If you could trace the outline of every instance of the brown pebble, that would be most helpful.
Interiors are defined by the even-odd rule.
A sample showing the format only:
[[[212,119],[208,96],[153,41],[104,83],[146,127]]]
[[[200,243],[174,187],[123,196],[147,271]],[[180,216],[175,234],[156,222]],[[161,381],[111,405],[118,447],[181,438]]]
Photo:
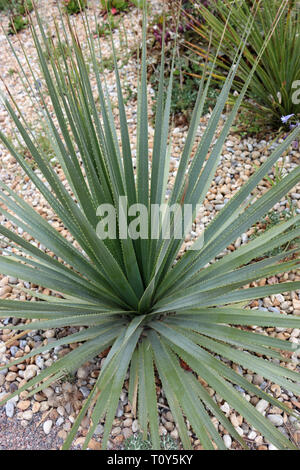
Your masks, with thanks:
[[[46,399],[46,397],[41,395],[38,393],[37,392],[34,396],[34,399],[39,402],[45,401]]]
[[[123,442],[124,438],[125,437],[121,434],[120,434],[113,439],[113,443],[117,446],[118,446]]]
[[[29,408],[31,404],[30,400],[27,400],[23,401],[19,401],[17,405],[17,409],[18,408],[23,411],[28,409]]]
[[[64,440],[65,440],[67,436],[67,432],[63,430],[60,430],[57,435],[58,437]]]
[[[40,405],[41,406],[39,402],[38,403],[37,401],[33,403],[32,410],[33,413],[37,413],[40,409]]]
[[[16,379],[17,375],[15,372],[9,372],[6,376],[6,381],[8,382],[12,382]]]
[[[94,450],[101,450],[101,443],[100,443],[93,439],[92,438],[89,442],[88,447],[89,449]]]
[[[296,444],[299,445],[300,445],[300,430],[298,430],[293,434],[293,438]]]
[[[53,420],[56,420],[59,416],[59,415],[55,409],[52,409],[49,414],[49,418]]]

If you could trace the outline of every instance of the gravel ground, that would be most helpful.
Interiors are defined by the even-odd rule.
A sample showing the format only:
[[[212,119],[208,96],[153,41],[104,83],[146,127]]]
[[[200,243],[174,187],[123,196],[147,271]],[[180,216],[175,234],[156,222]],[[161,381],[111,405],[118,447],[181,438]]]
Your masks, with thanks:
[[[57,431],[54,427],[48,435],[45,434],[41,425],[39,425],[39,416],[35,416],[27,427],[21,426],[19,422],[12,418],[8,418],[4,410],[0,411],[0,450],[52,450],[56,449],[61,445],[63,441],[57,437]]]
[[[94,384],[105,357],[99,357],[81,367],[71,382],[59,382],[28,399],[27,392],[22,392],[20,397],[12,400],[0,410],[0,449],[58,449],[69,431],[82,402]],[[183,249],[188,247],[192,238],[197,236],[229,199],[244,183],[254,171],[254,165],[260,166],[271,153],[270,136],[261,141],[254,138],[241,138],[233,133],[228,138],[223,148],[221,161],[214,180],[198,218],[198,223]],[[22,173],[15,161],[0,143],[0,177],[4,181],[35,207],[50,222],[67,237],[59,220],[54,218],[50,208]],[[70,331],[62,328],[45,332],[35,331],[14,340],[9,345],[3,346],[14,334],[4,327],[11,320],[5,319],[0,324],[0,361],[7,363],[12,357],[18,357],[42,344],[50,344],[55,338],[63,336]],[[18,365],[0,372],[0,397],[15,390],[58,357],[67,353],[71,349],[59,347]],[[3,34],[0,34],[0,73],[17,99],[23,114],[33,123],[37,122],[33,107],[17,74],[13,72],[16,65]],[[138,432],[138,423],[133,414],[127,398],[128,381],[126,381],[120,400],[109,444],[110,449],[121,449],[125,439]],[[240,393],[263,413],[267,415],[282,432],[286,434],[295,442],[300,444],[300,429],[295,421],[280,410],[240,389]],[[208,386],[209,391],[239,433],[244,436],[251,448],[265,450],[274,448]],[[284,313],[300,315],[300,291],[260,299],[251,303],[251,307]],[[253,383],[296,410],[300,410],[300,399],[253,373],[231,363],[232,367]],[[36,301],[21,289],[30,288],[50,295],[49,290],[7,276],[0,279],[0,298],[5,298]],[[160,416],[160,431],[162,435],[169,434],[173,439],[178,440],[178,433],[158,380],[157,385]],[[174,180],[188,128],[173,128],[173,147],[170,168],[169,189]],[[300,342],[300,329],[267,328],[253,327],[253,330],[296,343]],[[24,31],[16,37],[12,37],[12,41],[19,52],[23,43],[30,60],[31,65],[39,77],[33,45],[28,31]],[[133,50],[140,33],[137,18],[137,11],[133,9],[124,18],[128,37],[129,49]],[[126,62],[122,64],[121,75],[134,95],[136,89],[136,62],[130,53]],[[136,102],[129,98],[127,111],[132,144],[136,137]],[[290,148],[284,160],[284,172],[289,172],[299,164],[300,154],[296,149]],[[293,271],[268,279],[263,279],[257,284],[276,283],[286,280],[300,280],[300,272]],[[44,20],[51,25],[54,2],[41,0],[39,4]],[[213,419],[214,424],[222,434],[227,448],[238,449],[239,445],[230,438],[219,423]],[[11,121],[0,104],[0,126],[9,134],[12,128]],[[80,448],[86,434],[89,422],[87,417],[82,424],[73,448]],[[300,184],[289,193],[295,211],[300,213]],[[100,422],[88,448],[99,449],[103,427]],[[225,251],[232,250],[248,241],[255,229],[250,229]],[[114,99],[116,90],[112,72],[107,68],[105,72],[110,94]],[[80,16],[74,17],[81,43],[84,48],[84,34]],[[273,208],[279,213],[288,208],[288,199],[284,198]],[[270,183],[265,179],[257,188],[257,196],[269,189]],[[197,142],[201,138],[207,122],[207,115],[198,127]],[[111,50],[107,40],[103,40],[103,56],[109,58]],[[194,449],[202,449],[199,441],[192,436]],[[152,0],[156,12],[160,2]],[[151,135],[154,131],[150,129],[149,147],[152,148]],[[5,27],[6,18],[0,15]],[[150,97],[154,91],[149,89]],[[1,223],[7,223],[2,217]]]

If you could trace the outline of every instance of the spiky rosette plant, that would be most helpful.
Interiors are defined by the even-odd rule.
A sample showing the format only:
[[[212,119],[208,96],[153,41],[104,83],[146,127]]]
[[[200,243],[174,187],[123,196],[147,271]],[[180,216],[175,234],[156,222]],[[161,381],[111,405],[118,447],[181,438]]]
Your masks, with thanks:
[[[288,282],[244,289],[253,281],[295,268],[300,215],[285,221],[215,262],[216,257],[274,206],[300,179],[299,166],[259,198],[250,197],[258,184],[293,141],[300,130],[296,128],[228,202],[188,251],[178,258],[188,230],[196,215],[197,205],[204,201],[219,161],[222,148],[251,78],[252,71],[219,136],[215,136],[245,42],[246,33],[237,52],[235,63],[227,78],[205,132],[192,159],[191,153],[210,81],[203,78],[173,188],[169,198],[165,197],[168,177],[170,150],[168,135],[172,85],[172,75],[165,96],[163,66],[157,103],[153,151],[149,152],[146,69],[146,13],[144,9],[143,46],[137,120],[137,168],[135,173],[119,74],[114,51],[121,146],[106,85],[99,66],[100,44],[93,41],[89,21],[83,12],[87,46],[83,52],[69,18],[62,18],[62,29],[56,28],[58,42],[61,46],[62,60],[53,55],[41,20],[36,10],[37,26],[31,28],[43,78],[39,80],[30,66],[36,89],[21,66],[21,76],[53,146],[60,167],[52,167],[12,96],[2,99],[16,127],[16,135],[27,147],[35,163],[36,171],[5,135],[0,133],[2,141],[49,205],[70,235],[65,237],[27,202],[1,180],[1,213],[13,226],[0,225],[0,231],[14,249],[1,257],[0,268],[2,273],[48,288],[60,296],[40,294],[31,289],[27,292],[40,301],[0,300],[0,316],[26,319],[26,324],[5,325],[12,330],[22,331],[77,326],[79,331],[37,348],[8,364],[15,365],[57,346],[77,343],[70,353],[62,357],[1,401],[0,405],[25,390],[32,395],[79,368],[82,364],[110,348],[95,384],[77,417],[63,448],[69,448],[88,409],[91,425],[84,444],[86,449],[100,419],[106,419],[102,447],[106,447],[125,378],[129,369],[129,400],[134,411],[137,407],[140,427],[145,437],[149,431],[154,449],[160,445],[156,389],[156,376],[160,380],[178,429],[183,448],[189,449],[191,445],[186,418],[205,449],[226,448],[211,420],[212,414],[243,448],[248,446],[204,387],[204,381],[278,448],[294,448],[294,444],[235,389],[236,385],[291,414],[296,414],[281,402],[248,381],[228,365],[228,360],[254,372],[299,396],[300,390],[298,371],[277,364],[297,352],[293,343],[246,330],[247,325],[291,328],[300,326],[300,317],[244,308],[251,300],[300,288],[300,282]],[[170,213],[171,237],[164,237],[161,227],[156,237],[147,236],[157,221],[149,216],[139,228],[144,237],[129,237],[123,224],[139,225],[134,213],[129,216],[125,206],[116,213],[117,237],[98,237],[99,207],[116,207],[120,197],[127,198],[129,208],[138,203],[147,209],[153,204],[166,203],[167,210],[177,203],[177,210]],[[295,243],[290,250],[269,258],[263,256],[267,252],[288,242]],[[193,208],[188,223],[178,222],[178,210],[189,204]],[[88,50],[96,83],[96,94],[88,73]],[[17,233],[17,226],[30,236],[24,238]],[[180,237],[174,237],[179,225],[184,228]],[[65,182],[59,177],[58,168],[64,170]],[[192,371],[182,369],[180,360],[185,362]],[[65,53],[67,43],[70,53]]]

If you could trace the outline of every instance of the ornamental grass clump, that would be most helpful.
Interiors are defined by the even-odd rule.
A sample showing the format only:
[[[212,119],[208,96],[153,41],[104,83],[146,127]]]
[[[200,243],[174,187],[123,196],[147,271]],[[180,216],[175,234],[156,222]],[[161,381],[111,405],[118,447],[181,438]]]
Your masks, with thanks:
[[[283,222],[215,262],[215,258],[273,207],[300,179],[300,167],[295,169],[260,197],[252,197],[256,187],[298,135],[300,129],[296,127],[228,202],[189,249],[178,256],[196,215],[198,205],[203,203],[219,163],[222,148],[254,72],[256,63],[219,135],[216,132],[253,20],[251,16],[232,66],[193,158],[191,154],[210,83],[211,75],[202,78],[190,126],[171,193],[166,198],[171,146],[168,135],[172,88],[172,73],[165,94],[163,65],[157,101],[153,151],[149,150],[146,54],[146,8],[143,12],[142,54],[139,80],[136,159],[137,167],[135,172],[120,79],[113,42],[120,131],[119,136],[105,78],[102,73],[100,38],[95,39],[86,12],[82,13],[87,47],[83,50],[68,16],[61,16],[62,29],[56,28],[58,44],[62,45],[60,61],[50,54],[48,39],[41,18],[35,8],[35,19],[29,22],[40,65],[41,77],[30,67],[32,81],[21,66],[20,75],[39,114],[41,124],[53,147],[59,166],[50,164],[17,103],[7,89],[1,97],[16,128],[16,135],[28,149],[35,163],[34,169],[4,133],[0,132],[1,140],[48,204],[69,235],[65,236],[19,195],[1,180],[1,213],[13,226],[1,223],[0,232],[14,249],[3,253],[0,262],[0,272],[52,290],[54,295],[41,294],[32,288],[25,291],[39,301],[0,300],[0,317],[24,319],[27,323],[7,324],[6,328],[18,332],[53,328],[72,327],[71,333],[10,362],[9,366],[16,365],[57,346],[73,345],[71,352],[61,357],[0,402],[0,407],[11,398],[27,389],[29,397],[74,372],[83,364],[107,350],[108,354],[94,385],[76,418],[63,447],[69,449],[85,415],[89,413],[91,424],[82,447],[86,449],[100,419],[105,421],[102,448],[106,448],[124,382],[129,370],[128,397],[145,440],[150,439],[155,450],[160,447],[156,381],[160,380],[184,449],[192,448],[186,420],[205,449],[226,449],[225,444],[211,420],[213,415],[243,449],[247,444],[207,391],[206,383],[270,442],[278,448],[294,449],[295,445],[249,402],[239,390],[255,395],[290,415],[298,416],[293,410],[253,384],[230,367],[230,361],[250,370],[296,395],[300,394],[299,374],[295,368],[279,365],[297,358],[297,344],[256,333],[247,326],[299,328],[300,317],[246,308],[253,299],[300,289],[300,282],[288,282],[248,288],[253,281],[294,269],[298,264],[299,215]],[[264,253],[290,242],[289,251],[265,258]],[[162,224],[148,210],[162,206]],[[58,176],[58,168],[63,170],[65,182]],[[96,79],[92,85],[88,70]],[[20,236],[17,227],[29,237]],[[65,43],[72,53],[65,54]],[[183,221],[180,216],[183,211],[187,214]]]
[[[249,1],[241,0],[225,1],[217,0],[207,7],[199,0],[194,0],[194,6],[206,21],[194,24],[194,31],[199,34],[199,39],[203,39],[208,43],[211,39],[211,30],[213,31],[212,42],[215,48],[219,46],[222,36],[223,38],[217,63],[220,73],[215,73],[215,80],[222,83],[226,74],[230,69],[234,56],[234,52],[240,41],[240,36],[255,8],[258,8],[256,20],[249,35],[248,42],[245,48],[238,73],[233,83],[233,88],[238,94],[242,89],[265,40],[273,24],[274,19],[279,9],[283,10],[275,30],[268,44],[256,69],[246,95],[248,99],[243,101],[242,106],[250,111],[264,124],[271,124],[276,127],[281,126],[281,116],[293,113],[300,116],[300,5],[298,0],[269,0]],[[201,56],[206,56],[202,46],[194,42],[190,47]],[[231,104],[234,100],[233,94],[230,98]],[[227,21],[227,26],[224,34],[224,26]],[[215,61],[213,53],[210,60]]]

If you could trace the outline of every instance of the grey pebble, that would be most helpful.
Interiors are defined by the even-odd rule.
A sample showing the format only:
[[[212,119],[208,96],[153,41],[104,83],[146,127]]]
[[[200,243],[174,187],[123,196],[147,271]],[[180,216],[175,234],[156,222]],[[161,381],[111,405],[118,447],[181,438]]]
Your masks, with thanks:
[[[8,401],[5,406],[5,412],[7,417],[12,418],[14,414],[14,406],[13,402],[9,401]]]
[[[260,389],[263,390],[267,387],[268,383],[265,381],[263,381],[260,385]]]
[[[267,417],[274,425],[278,427],[283,425],[284,421],[282,416],[277,414],[269,414]]]
[[[241,387],[237,385],[234,386],[236,390],[240,393],[245,393],[245,390]]]
[[[64,419],[63,417],[59,417],[56,422],[56,426],[58,427],[62,425],[64,423]]]
[[[41,369],[45,368],[44,367],[44,358],[43,360],[42,356],[37,356],[35,360],[36,365]]]
[[[39,335],[35,335],[34,337],[33,335],[33,340],[36,342],[40,342],[44,339]]]
[[[89,395],[91,391],[91,390],[86,387],[87,386],[83,386],[79,388],[79,389],[82,394],[84,398],[87,398]]]
[[[288,433],[284,427],[280,426],[279,428],[278,426],[278,430],[288,438],[289,438],[289,434]]]
[[[95,429],[95,430],[94,434],[97,435],[95,436],[102,435],[104,431],[104,426],[100,424],[98,424]]]
[[[274,307],[270,307],[267,309],[271,312],[278,313],[280,313],[280,310],[278,308]]]
[[[10,348],[10,352],[13,357],[14,357],[17,352],[18,350],[19,352],[19,348],[17,346],[13,346]]]
[[[121,401],[120,400],[118,406],[117,410],[116,415],[118,418],[122,416],[123,416],[124,412],[124,410],[123,405]]]

